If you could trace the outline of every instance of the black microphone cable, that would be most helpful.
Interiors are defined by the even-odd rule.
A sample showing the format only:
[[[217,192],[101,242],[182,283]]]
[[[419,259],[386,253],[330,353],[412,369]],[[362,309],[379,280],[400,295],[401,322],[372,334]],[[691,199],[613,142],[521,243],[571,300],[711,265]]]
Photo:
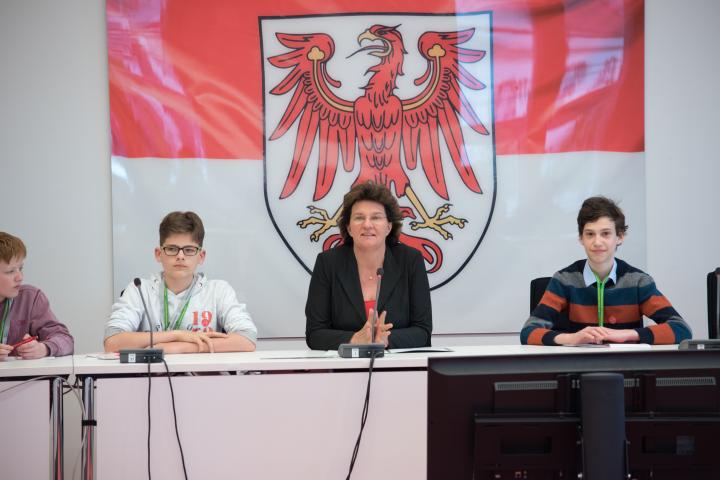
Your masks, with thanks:
[[[364,405],[361,417],[361,424],[360,429],[354,448],[349,467],[349,469],[346,480],[350,480],[351,476],[358,453],[364,428],[365,426],[369,410],[369,405],[371,386],[371,381],[374,363],[377,352],[371,352],[370,361],[368,369],[368,379],[365,398]]]
[[[175,431],[180,453],[184,476],[185,480],[188,479],[183,449],[179,434],[174,393],[170,371],[167,363],[163,357],[162,361],[165,367],[167,379],[168,379],[170,389]],[[150,460],[151,456],[151,380],[152,376],[150,371],[151,367],[151,363],[148,363],[148,425],[147,448],[147,458],[148,480],[151,480],[151,464]]]
[[[147,375],[148,379],[148,386],[147,409],[147,418],[148,422],[147,437],[147,464],[148,480],[151,480],[151,377],[152,379],[151,370],[151,363],[149,362],[147,363],[148,369]]]
[[[177,418],[175,401],[173,387],[169,367],[167,363],[163,357],[162,361],[165,366],[166,371],[170,389],[174,421],[175,430],[177,441],[179,447],[181,458],[184,475],[185,480],[189,479],[188,478],[183,450],[179,434]]]

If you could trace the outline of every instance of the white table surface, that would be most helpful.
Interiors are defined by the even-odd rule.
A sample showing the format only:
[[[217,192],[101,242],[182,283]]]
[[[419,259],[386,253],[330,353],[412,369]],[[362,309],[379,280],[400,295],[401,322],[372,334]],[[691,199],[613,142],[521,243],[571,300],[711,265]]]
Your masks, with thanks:
[[[182,354],[166,355],[166,360],[172,372],[249,371],[260,371],[310,369],[367,369],[369,359],[353,359],[339,358],[336,351],[298,350],[264,350],[253,352],[202,354]],[[376,360],[375,367],[379,369],[390,368],[426,368],[430,357],[526,355],[601,353],[611,354],[615,352],[658,350],[677,350],[677,345],[658,346],[634,345],[614,345],[609,348],[552,347],[528,345],[451,346],[452,352],[442,352],[428,353],[424,352],[400,353],[386,352],[384,357]],[[97,358],[92,354],[78,354],[73,356],[50,357],[34,360],[8,359],[0,362],[0,378],[27,377],[46,375],[121,375],[147,372],[147,364],[121,364],[118,359],[105,360]],[[162,363],[150,365],[153,372],[161,372],[166,369]]]
[[[32,360],[28,360],[9,358],[0,362],[0,378],[19,377],[29,377],[51,375],[59,375],[57,376],[69,375],[73,370],[73,361],[76,359],[71,356],[63,357],[48,357]]]
[[[173,354],[165,357],[171,372],[252,371],[334,369],[367,369],[370,359],[357,359],[339,358],[336,351],[292,350],[278,350],[235,353],[195,354]],[[453,351],[429,353],[422,352],[404,353],[387,352],[383,358],[376,359],[374,368],[427,368],[428,357],[489,356],[516,355],[572,354],[595,353],[601,352],[611,354],[615,352],[658,350],[677,350],[677,345],[662,346],[632,345],[613,346],[605,348],[553,347],[526,345],[489,345],[487,346],[472,346],[450,347]],[[147,372],[147,364],[121,364],[118,359],[104,360],[86,355],[76,355],[74,361],[74,372],[78,375],[121,375]],[[165,366],[161,363],[151,364],[151,372],[165,372]]]

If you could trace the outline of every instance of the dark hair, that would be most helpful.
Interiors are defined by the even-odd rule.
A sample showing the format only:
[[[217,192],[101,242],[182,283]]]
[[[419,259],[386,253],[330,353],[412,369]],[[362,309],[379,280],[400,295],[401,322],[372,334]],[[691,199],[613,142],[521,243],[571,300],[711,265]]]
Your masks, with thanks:
[[[202,221],[196,213],[190,211],[186,212],[175,211],[166,215],[161,222],[159,228],[160,245],[162,246],[167,238],[173,234],[190,234],[193,240],[202,247],[205,233]]]
[[[348,228],[353,207],[355,203],[365,200],[380,203],[384,207],[387,219],[392,225],[391,231],[386,238],[386,243],[391,245],[398,243],[401,229],[402,229],[402,217],[397,200],[386,186],[370,181],[356,185],[344,196],[343,201],[342,211],[337,223],[343,240],[347,244],[352,244],[352,239],[348,232]]]
[[[27,255],[27,251],[25,246],[21,239],[6,232],[0,232],[0,260],[8,264],[13,258],[24,259]]]
[[[616,203],[612,200],[603,196],[597,196],[589,198],[584,201],[578,213],[577,220],[579,235],[582,236],[584,228],[587,223],[595,222],[602,217],[607,217],[614,222],[617,236],[623,234],[627,231],[628,227],[625,222],[625,217],[623,212]]]

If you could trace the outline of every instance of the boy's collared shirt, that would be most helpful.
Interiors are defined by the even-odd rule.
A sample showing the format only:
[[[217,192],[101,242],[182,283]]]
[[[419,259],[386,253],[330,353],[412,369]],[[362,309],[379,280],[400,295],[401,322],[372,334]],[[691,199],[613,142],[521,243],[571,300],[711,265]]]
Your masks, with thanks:
[[[595,274],[592,270],[589,264],[589,260],[585,260],[585,265],[583,271],[583,275],[586,287],[588,287],[596,283],[596,279]],[[613,259],[613,265],[606,279],[612,280],[613,284],[617,284],[617,261]]]

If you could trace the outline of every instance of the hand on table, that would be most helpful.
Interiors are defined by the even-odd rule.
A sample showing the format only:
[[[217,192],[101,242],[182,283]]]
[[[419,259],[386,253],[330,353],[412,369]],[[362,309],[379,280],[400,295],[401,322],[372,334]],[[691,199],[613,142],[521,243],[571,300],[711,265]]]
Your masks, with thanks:
[[[619,330],[596,326],[589,326],[577,332],[570,334],[561,334],[555,337],[555,342],[560,345],[599,344],[605,342],[617,343],[632,342],[640,339],[636,331],[631,329],[623,329]]]
[[[194,343],[197,347],[199,352],[206,350],[214,354],[214,348],[211,338],[227,338],[227,334],[213,331],[203,332],[194,332],[183,330],[175,330],[173,337],[173,341],[178,342]]]
[[[15,350],[16,354],[19,358],[26,359],[35,359],[44,357],[49,355],[49,350],[45,344],[36,340],[33,340],[29,342],[19,346]],[[30,338],[30,334],[25,334],[23,338],[24,339]]]

